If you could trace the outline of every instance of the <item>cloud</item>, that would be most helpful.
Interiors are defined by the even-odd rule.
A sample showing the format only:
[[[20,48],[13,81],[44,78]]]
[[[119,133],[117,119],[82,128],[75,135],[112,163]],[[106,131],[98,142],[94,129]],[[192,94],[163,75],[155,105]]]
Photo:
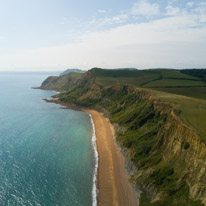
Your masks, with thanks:
[[[146,0],[141,0],[135,3],[134,4],[132,9],[131,12],[133,15],[137,15],[142,16],[148,18],[148,19],[152,17],[157,16],[160,14],[159,5],[160,4],[154,3],[155,4],[151,4]]]
[[[89,23],[97,26],[98,28],[103,26],[115,24],[118,24],[126,22],[126,21],[129,17],[128,14],[118,14],[120,15],[110,16],[112,17],[107,17],[96,19],[98,18],[93,18]]]
[[[62,69],[69,66],[71,67],[90,68],[96,66],[105,68],[126,67],[148,68],[157,67],[171,67],[180,68],[205,67],[206,63],[205,55],[206,51],[206,43],[205,39],[206,33],[206,25],[201,25],[196,15],[190,15],[184,14],[177,16],[171,16],[143,23],[130,24],[117,27],[106,31],[90,33],[81,37],[80,41],[74,43],[48,48],[41,48],[14,55],[9,57],[3,56],[0,57],[1,65],[3,66],[6,59],[10,59],[11,62],[17,66],[23,68],[31,67],[31,63],[35,69],[39,68],[56,69]]]
[[[96,12],[101,13],[106,13],[106,10],[102,10],[100,9]]]
[[[193,7],[195,3],[193,2],[187,2],[186,6],[189,7]]]
[[[202,6],[206,6],[206,2],[200,2],[201,7]]]
[[[178,2],[180,0],[169,0],[168,3],[170,5],[171,5]]]
[[[180,8],[171,6],[167,6],[166,9],[166,15],[171,16],[175,16],[180,14]]]
[[[106,17],[100,20],[99,24],[102,25],[117,23],[121,23],[125,22],[126,19],[128,19],[128,15],[126,14],[122,14],[118,15],[111,17]]]
[[[68,20],[65,16],[60,23],[61,24],[63,25],[68,23]]]
[[[192,8],[188,8],[186,3],[184,8],[179,8],[169,4],[165,9],[165,13],[159,14],[159,5],[155,4],[150,4],[146,1],[139,1],[134,6],[135,10],[133,15],[146,17],[147,21],[136,23],[138,22],[128,23],[123,25],[117,24],[123,22],[131,22],[132,14],[121,14],[94,20],[89,23],[96,25],[105,25],[116,24],[115,27],[106,30],[95,32],[84,33],[83,35],[76,37],[76,41],[63,45],[57,45],[52,47],[35,49],[22,52],[12,55],[0,55],[1,68],[4,69],[9,67],[27,68],[31,68],[31,63],[33,69],[53,70],[62,69],[69,67],[78,67],[88,69],[95,66],[106,68],[125,67],[136,67],[141,69],[146,68],[162,67],[181,68],[205,67],[206,63],[205,55],[206,51],[206,43],[205,39],[206,33],[206,3],[204,2],[194,4]],[[140,6],[146,4],[150,9],[155,8],[158,10],[151,15],[147,14],[145,10],[146,6]],[[156,16],[160,15],[160,18],[151,19]],[[144,9],[139,12],[140,7]]]
[[[192,11],[195,11],[201,13],[201,14],[206,13],[206,2],[200,2],[200,4]]]
[[[200,3],[197,7],[192,10],[193,13],[197,14],[200,22],[202,23],[206,23],[206,2],[200,2]]]

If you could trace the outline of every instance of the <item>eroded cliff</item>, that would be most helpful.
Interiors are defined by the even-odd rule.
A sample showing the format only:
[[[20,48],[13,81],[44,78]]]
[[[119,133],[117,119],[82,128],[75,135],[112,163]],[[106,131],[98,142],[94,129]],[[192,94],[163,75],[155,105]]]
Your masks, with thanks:
[[[57,96],[62,102],[74,104],[81,107],[89,107],[95,109],[104,113],[117,128],[116,132],[117,140],[123,149],[131,159],[131,169],[133,170],[131,180],[141,188],[142,194],[140,200],[140,205],[199,205],[206,204],[206,160],[206,145],[196,133],[179,118],[177,109],[175,104],[170,103],[158,98],[150,91],[143,89],[139,89],[133,86],[126,85],[120,86],[114,86],[109,88],[105,88],[95,83],[95,77],[91,70],[81,77],[72,88]]]

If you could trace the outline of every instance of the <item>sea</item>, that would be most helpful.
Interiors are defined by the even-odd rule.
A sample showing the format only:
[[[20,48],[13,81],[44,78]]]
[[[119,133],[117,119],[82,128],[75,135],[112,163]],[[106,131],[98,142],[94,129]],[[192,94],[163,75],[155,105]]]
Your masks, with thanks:
[[[31,87],[38,87],[49,74],[45,73],[14,73],[0,72],[0,206],[92,206],[96,206],[96,190],[97,156],[95,148],[94,125],[89,115],[83,112],[63,108],[59,105],[51,103],[47,103],[42,99],[49,98],[57,92],[35,89]]]

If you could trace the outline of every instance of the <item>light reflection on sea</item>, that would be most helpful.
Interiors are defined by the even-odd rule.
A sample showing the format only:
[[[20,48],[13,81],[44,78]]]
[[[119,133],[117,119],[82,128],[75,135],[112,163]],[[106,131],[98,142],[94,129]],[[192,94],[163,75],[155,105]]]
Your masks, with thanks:
[[[22,75],[0,73],[0,175],[0,205],[44,205],[48,206],[59,205],[63,206],[66,205],[81,205],[88,206],[92,205],[92,183],[94,167],[95,162],[91,140],[92,132],[92,126],[88,115],[84,113],[71,110],[60,109],[61,106],[44,102],[42,99],[47,98],[54,94],[54,91],[36,90],[30,88],[34,86],[38,86],[47,76],[40,74],[20,74]]]

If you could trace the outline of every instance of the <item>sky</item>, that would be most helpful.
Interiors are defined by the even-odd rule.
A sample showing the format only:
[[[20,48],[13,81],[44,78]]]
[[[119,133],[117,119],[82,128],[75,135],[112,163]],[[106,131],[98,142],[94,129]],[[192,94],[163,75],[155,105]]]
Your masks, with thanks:
[[[89,0],[85,1],[81,0],[0,0],[0,71],[58,71],[71,68],[89,69],[93,67],[107,68],[134,67],[139,69],[156,68],[206,68],[206,0],[200,0],[134,0]]]

